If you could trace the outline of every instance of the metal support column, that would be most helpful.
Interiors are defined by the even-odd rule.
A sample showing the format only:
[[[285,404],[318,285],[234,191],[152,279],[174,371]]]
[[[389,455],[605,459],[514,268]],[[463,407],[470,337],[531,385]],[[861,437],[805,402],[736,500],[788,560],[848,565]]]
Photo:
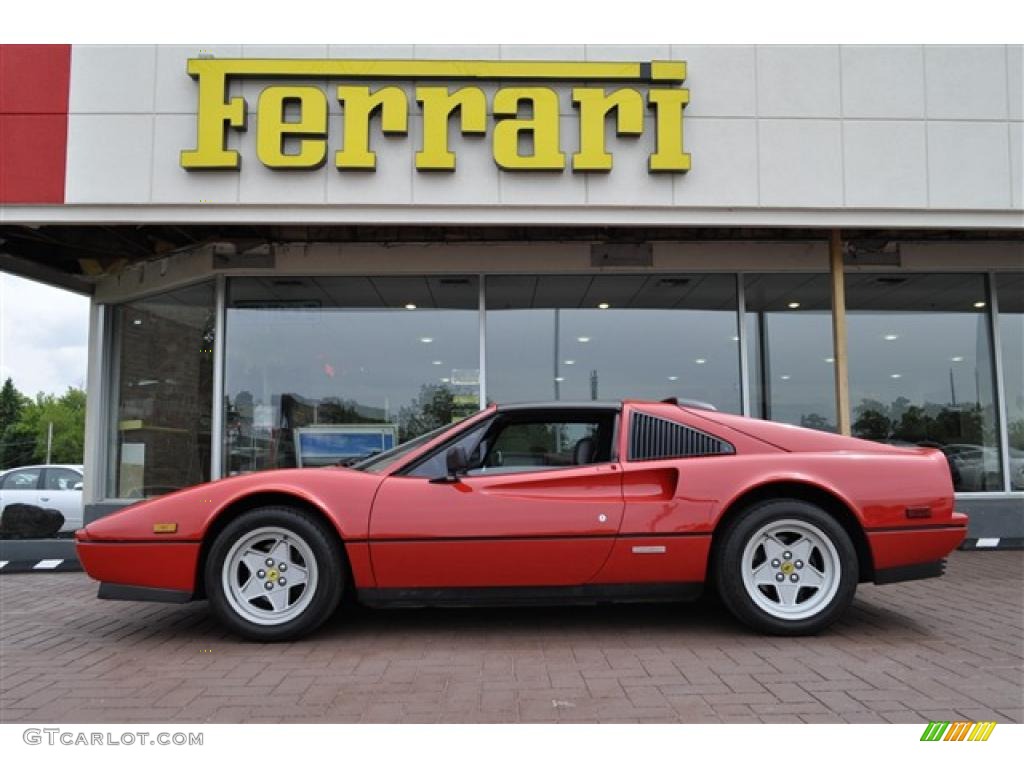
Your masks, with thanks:
[[[832,295],[832,315],[835,386],[838,430],[842,435],[851,435],[847,345],[846,311],[843,249],[840,229],[832,229],[830,235],[829,249]]]
[[[215,291],[214,341],[213,352],[213,383],[211,425],[210,476],[212,480],[221,478],[224,470],[223,459],[224,435],[224,379],[225,345],[224,341],[226,304],[226,278],[222,274],[216,276]]]

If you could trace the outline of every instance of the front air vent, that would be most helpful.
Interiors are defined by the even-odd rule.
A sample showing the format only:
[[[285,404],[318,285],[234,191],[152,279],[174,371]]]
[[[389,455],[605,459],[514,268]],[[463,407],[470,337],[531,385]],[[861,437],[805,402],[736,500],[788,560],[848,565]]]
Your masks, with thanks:
[[[733,454],[736,450],[730,443],[696,429],[668,420],[641,413],[635,413],[632,418],[629,451],[629,457],[631,461]]]

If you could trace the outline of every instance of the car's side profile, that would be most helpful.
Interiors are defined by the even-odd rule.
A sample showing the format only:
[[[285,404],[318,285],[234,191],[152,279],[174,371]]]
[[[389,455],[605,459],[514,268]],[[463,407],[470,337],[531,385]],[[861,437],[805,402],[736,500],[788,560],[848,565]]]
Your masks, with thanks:
[[[946,457],[935,449],[905,449],[668,402],[497,405],[348,468],[278,470],[219,480],[131,506],[78,531],[78,556],[89,574],[101,582],[100,597],[182,602],[207,596],[217,616],[244,637],[262,640],[293,638],[317,628],[336,608],[347,590],[364,604],[402,606],[687,599],[713,587],[736,616],[759,631],[790,635],[820,631],[841,615],[861,581],[880,583],[942,575],[943,559],[965,536],[967,516],[953,511],[953,489]]]
[[[82,491],[83,465],[33,465],[13,468],[0,473],[0,517],[9,505],[29,505],[46,509],[55,509],[63,515],[64,521],[60,528],[60,532],[72,532],[81,527],[83,522]]]

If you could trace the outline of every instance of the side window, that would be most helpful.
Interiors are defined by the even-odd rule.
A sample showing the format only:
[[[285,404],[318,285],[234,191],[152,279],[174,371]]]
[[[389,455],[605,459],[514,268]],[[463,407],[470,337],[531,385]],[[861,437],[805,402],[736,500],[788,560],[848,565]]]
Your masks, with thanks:
[[[3,490],[33,490],[37,489],[41,469],[37,468],[32,469],[14,470],[5,475],[2,486]]]
[[[629,445],[629,459],[633,461],[718,455],[735,453],[735,448],[728,442],[691,427],[673,421],[652,416],[642,413],[635,413],[632,418]]]
[[[82,481],[82,476],[78,473],[72,470],[61,468],[48,468],[45,474],[45,487],[47,490],[62,491],[67,491],[74,490],[74,486]]]
[[[499,470],[514,471],[545,468],[579,466],[597,463],[608,460],[609,431],[600,419],[581,421],[513,421],[505,424],[496,435],[484,456],[480,469],[484,472]]]

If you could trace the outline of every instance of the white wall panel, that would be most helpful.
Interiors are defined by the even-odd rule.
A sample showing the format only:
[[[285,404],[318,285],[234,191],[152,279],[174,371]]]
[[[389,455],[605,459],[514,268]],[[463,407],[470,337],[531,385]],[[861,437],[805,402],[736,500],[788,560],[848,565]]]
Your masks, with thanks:
[[[74,114],[152,113],[154,106],[156,58],[156,46],[148,45],[87,46],[77,45],[72,47],[71,68],[71,85],[69,97],[69,111]]]
[[[1010,159],[1012,207],[1020,209],[1024,207],[1024,122],[1014,122],[1009,125],[1010,143]]]
[[[379,129],[379,121],[375,122],[370,135],[370,147],[377,155],[377,170],[372,172],[360,171],[339,171],[334,164],[334,154],[340,147],[339,139],[340,129],[337,118],[331,126],[326,167],[312,173],[325,175],[327,202],[333,204],[395,203],[400,204],[412,204],[413,156],[421,134],[421,118],[411,115],[408,136],[385,136]]]
[[[757,126],[753,119],[690,118],[686,123],[685,146],[691,154],[692,166],[690,171],[673,179],[675,206],[757,206],[758,200]]]
[[[925,110],[924,75],[924,55],[922,46],[842,46],[841,51],[843,117],[850,118],[919,119],[924,117]]]
[[[843,202],[842,151],[840,121],[836,120],[761,120],[759,126],[759,151],[760,201],[762,206],[792,207],[797,206],[840,206]]]
[[[67,203],[112,203],[123,202],[144,203],[150,200],[153,132],[153,115],[82,115],[70,114],[68,122],[68,133],[65,199]]]
[[[579,149],[578,121],[563,116],[560,121],[560,145],[566,160],[566,169],[561,172],[533,173],[503,173],[499,175],[500,202],[517,205],[533,205],[539,198],[554,204],[571,205],[584,205],[587,200],[587,176],[592,174],[573,173],[571,169],[572,155]],[[632,141],[632,137],[615,138],[613,130],[606,130],[606,148],[614,153],[626,142]]]
[[[194,147],[196,136],[195,117],[190,115],[162,114],[154,117],[152,203],[167,203],[194,204],[201,202],[215,204],[233,203],[238,202],[240,173],[213,173],[198,171],[189,172],[180,167],[179,151]],[[245,163],[246,170],[255,157]]]
[[[756,115],[756,106],[755,46],[672,45],[671,60],[682,60],[687,62],[687,78],[685,84],[690,91],[690,102],[686,108],[686,115],[690,117],[751,117]]]
[[[456,173],[440,172],[416,172],[413,167],[414,159],[411,154],[404,158],[397,158],[412,177],[412,204],[494,204],[500,201],[498,170],[491,153],[491,125],[487,136],[466,136],[454,131],[449,138],[449,149],[456,154]],[[410,119],[410,131],[416,146],[420,146],[422,133],[422,119],[418,116]]]
[[[1007,46],[1008,108],[1009,119],[1019,121],[1024,119],[1024,107],[1022,103],[1024,99],[1024,46],[1018,45]]]
[[[196,80],[187,74],[187,59],[198,58],[202,55],[210,55],[220,58],[236,58],[242,55],[242,45],[216,45],[206,46],[197,45],[157,45],[155,86],[156,84],[155,110],[159,113],[169,113],[195,116],[197,101],[197,93]],[[230,95],[241,95],[242,83],[229,83]]]
[[[844,163],[845,203],[850,206],[925,207],[927,203],[927,157],[925,123],[918,121],[849,121],[844,126]]]
[[[1006,123],[948,122],[928,123],[929,194],[931,206],[935,208],[1006,208],[1010,206],[1009,138]]]
[[[927,93],[927,117],[934,119],[993,119],[1007,119],[1007,66],[1005,46],[925,46],[925,69]]]
[[[800,117],[815,118],[840,117],[840,74],[838,46],[759,46],[756,52],[758,113],[761,117]]]
[[[638,137],[624,137],[614,142],[613,169],[605,174],[589,174],[587,180],[587,202],[596,205],[619,205],[668,206],[672,204],[673,188],[672,174],[650,174],[647,169],[649,156],[655,147],[653,119],[647,118],[644,122],[644,133]]]

